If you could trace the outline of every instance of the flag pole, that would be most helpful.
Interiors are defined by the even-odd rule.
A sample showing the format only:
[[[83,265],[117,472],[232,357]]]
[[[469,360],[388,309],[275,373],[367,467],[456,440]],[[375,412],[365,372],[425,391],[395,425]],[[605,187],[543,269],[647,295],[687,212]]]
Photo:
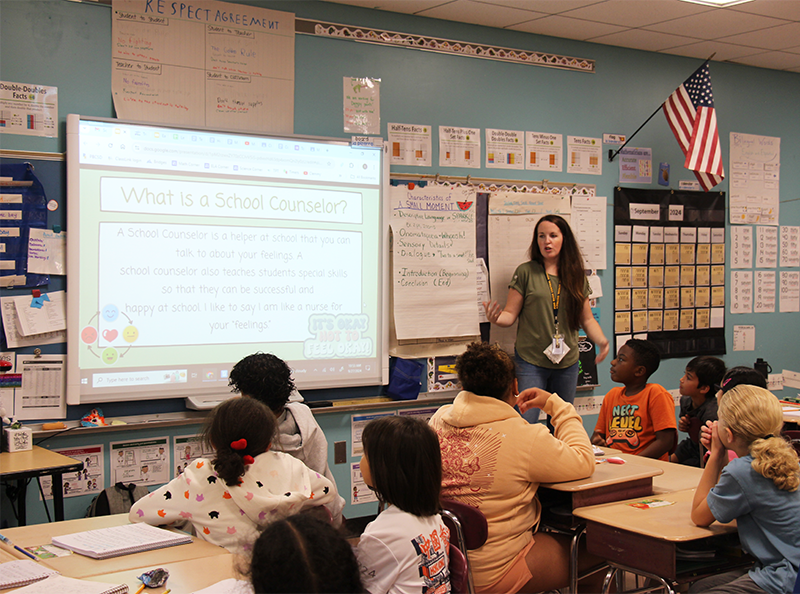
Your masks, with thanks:
[[[608,154],[609,158],[609,162],[613,162],[615,158],[644,126],[661,110],[665,102],[662,103],[647,119],[644,123],[640,125],[637,129],[631,136],[627,138],[624,144],[617,150],[609,149]],[[716,55],[715,51],[704,63],[709,61]]]

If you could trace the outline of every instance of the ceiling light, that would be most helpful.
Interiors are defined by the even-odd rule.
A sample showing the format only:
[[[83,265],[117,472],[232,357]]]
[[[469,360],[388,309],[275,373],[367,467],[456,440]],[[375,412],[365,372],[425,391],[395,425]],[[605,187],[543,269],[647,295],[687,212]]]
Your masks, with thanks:
[[[728,7],[744,3],[754,1],[752,0],[681,0],[687,2],[709,6],[716,7]]]

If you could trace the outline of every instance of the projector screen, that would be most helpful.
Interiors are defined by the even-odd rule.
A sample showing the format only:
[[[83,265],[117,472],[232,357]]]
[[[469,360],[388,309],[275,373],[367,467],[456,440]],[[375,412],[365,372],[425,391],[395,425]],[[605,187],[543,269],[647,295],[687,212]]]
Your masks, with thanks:
[[[389,169],[382,148],[355,147],[343,140],[262,136],[131,123],[69,115],[67,121],[68,352],[67,403],[228,394],[228,372],[240,358],[258,351],[274,353],[291,365],[298,389],[386,384],[388,374],[385,269],[387,227],[383,197]]]

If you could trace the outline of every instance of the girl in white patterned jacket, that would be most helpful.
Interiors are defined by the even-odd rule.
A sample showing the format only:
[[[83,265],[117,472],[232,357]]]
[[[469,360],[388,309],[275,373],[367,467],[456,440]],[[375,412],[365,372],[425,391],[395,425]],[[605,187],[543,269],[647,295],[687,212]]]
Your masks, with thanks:
[[[336,488],[330,481],[288,454],[270,451],[270,442],[276,427],[275,417],[265,405],[251,398],[233,398],[220,404],[209,414],[202,437],[216,452],[212,460],[200,458],[192,462],[180,476],[135,503],[129,514],[130,521],[161,525],[184,520],[191,520],[198,537],[236,552],[249,551],[259,532],[259,528],[273,521],[314,506],[329,505],[337,499]]]

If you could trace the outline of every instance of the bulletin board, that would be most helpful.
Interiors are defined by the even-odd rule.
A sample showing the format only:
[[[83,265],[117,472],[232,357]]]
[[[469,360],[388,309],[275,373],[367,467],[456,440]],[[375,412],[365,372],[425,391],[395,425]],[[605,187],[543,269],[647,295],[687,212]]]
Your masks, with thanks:
[[[635,189],[618,187],[614,190],[615,336],[617,348],[633,337],[645,338],[657,345],[663,358],[688,357],[700,355],[720,355],[726,353],[724,320],[725,296],[725,193]]]

